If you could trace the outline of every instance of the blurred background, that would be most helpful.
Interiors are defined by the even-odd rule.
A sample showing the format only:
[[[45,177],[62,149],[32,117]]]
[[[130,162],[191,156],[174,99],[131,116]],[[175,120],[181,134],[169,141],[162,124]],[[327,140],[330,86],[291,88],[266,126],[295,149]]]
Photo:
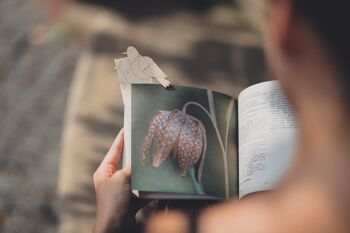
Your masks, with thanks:
[[[17,232],[37,233],[44,232],[91,232],[95,213],[95,202],[92,181],[92,174],[107,151],[118,130],[122,127],[123,109],[121,97],[114,71],[113,57],[120,57],[129,45],[135,46],[142,54],[151,56],[168,75],[171,83],[209,88],[235,96],[246,86],[266,79],[262,44],[263,40],[262,31],[264,19],[264,1],[258,0],[104,0],[30,0],[0,0],[0,232],[12,233]]]

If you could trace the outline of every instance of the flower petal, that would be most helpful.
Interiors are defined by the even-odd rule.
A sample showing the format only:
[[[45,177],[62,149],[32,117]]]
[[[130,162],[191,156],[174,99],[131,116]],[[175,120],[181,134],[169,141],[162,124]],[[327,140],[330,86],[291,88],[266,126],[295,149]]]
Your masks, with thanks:
[[[190,169],[199,159],[202,153],[204,144],[204,138],[203,132],[200,126],[202,123],[197,119],[193,117],[186,114],[186,120],[182,128],[179,139],[178,159],[178,163],[181,176],[185,176]]]
[[[170,113],[169,117],[165,125],[159,129],[156,133],[157,142],[159,146],[159,150],[154,152],[153,163],[153,167],[157,167],[164,161],[174,148],[175,145],[183,123],[185,119],[185,118],[184,114],[180,111],[179,110],[175,110],[171,112]]]
[[[157,135],[156,132],[165,125],[169,117],[170,113],[171,112],[165,111],[158,111],[152,118],[150,122],[146,137],[145,137],[143,149],[141,156],[141,164],[144,165],[146,157],[149,152],[149,151],[154,143],[155,137]],[[152,148],[155,149],[157,152],[157,148]]]

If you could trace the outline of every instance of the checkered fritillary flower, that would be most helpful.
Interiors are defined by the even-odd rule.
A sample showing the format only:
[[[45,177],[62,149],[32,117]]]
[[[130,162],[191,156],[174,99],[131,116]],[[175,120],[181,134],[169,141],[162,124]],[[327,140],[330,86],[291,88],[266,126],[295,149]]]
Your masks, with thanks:
[[[206,137],[206,131],[202,122],[194,117],[187,114],[182,111],[176,109],[172,111],[158,111],[153,117],[149,125],[147,136],[145,137],[144,146],[141,158],[141,164],[145,164],[146,157],[152,148],[152,167],[159,167],[172,152],[174,161],[177,163],[179,170],[181,176],[185,176],[190,169],[192,167],[196,164],[201,157],[202,157],[198,170],[197,179],[201,180],[205,154],[207,146]]]

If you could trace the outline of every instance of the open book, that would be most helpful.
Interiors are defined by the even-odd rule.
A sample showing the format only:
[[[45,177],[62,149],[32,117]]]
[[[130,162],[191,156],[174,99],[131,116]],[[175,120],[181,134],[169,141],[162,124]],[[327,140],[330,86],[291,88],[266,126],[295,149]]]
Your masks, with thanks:
[[[181,86],[172,86],[166,89],[160,85],[152,84],[132,84],[124,87],[123,98],[125,106],[124,124],[125,130],[124,165],[132,165],[132,178],[131,182],[132,190],[141,197],[148,198],[157,198],[200,199],[242,197],[250,193],[272,189],[286,174],[292,162],[295,143],[296,133],[298,126],[293,112],[282,93],[277,81],[268,81],[248,87],[240,93],[238,99],[210,90]]]

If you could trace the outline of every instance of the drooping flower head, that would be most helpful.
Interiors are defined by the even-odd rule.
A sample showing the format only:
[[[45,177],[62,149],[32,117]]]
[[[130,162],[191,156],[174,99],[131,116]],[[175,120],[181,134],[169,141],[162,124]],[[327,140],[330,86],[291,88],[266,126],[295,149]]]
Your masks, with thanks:
[[[201,180],[205,154],[207,146],[206,137],[206,131],[202,122],[194,117],[187,114],[182,111],[176,109],[172,111],[158,111],[153,117],[150,123],[145,141],[141,159],[141,162],[144,166],[147,155],[152,148],[152,167],[159,167],[167,158],[172,152],[173,158],[176,162],[181,176],[185,176],[192,166],[196,164],[200,158],[202,158],[198,169],[197,178],[199,181]]]

